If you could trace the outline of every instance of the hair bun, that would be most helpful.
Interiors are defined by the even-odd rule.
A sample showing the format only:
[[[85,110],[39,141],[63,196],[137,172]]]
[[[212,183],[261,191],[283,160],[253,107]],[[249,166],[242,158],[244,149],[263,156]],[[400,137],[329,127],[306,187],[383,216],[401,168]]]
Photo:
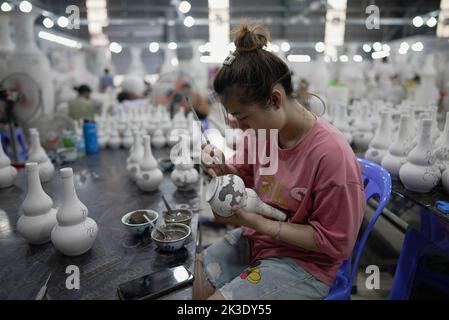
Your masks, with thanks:
[[[239,26],[235,28],[232,32],[235,45],[238,52],[248,52],[264,48],[262,47],[266,46],[270,38],[269,32],[264,26],[260,24],[251,25],[246,21],[242,21]]]

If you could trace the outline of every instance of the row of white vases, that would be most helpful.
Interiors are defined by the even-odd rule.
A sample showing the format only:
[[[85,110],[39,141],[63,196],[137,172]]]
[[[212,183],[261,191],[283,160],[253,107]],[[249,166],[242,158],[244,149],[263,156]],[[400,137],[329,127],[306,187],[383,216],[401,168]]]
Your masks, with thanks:
[[[41,182],[47,182],[51,180],[53,176],[55,169],[53,164],[47,155],[40,142],[39,133],[36,128],[30,128],[30,133],[31,141],[28,162],[34,162],[38,164],[38,171]],[[4,188],[9,187],[13,185],[17,174],[17,170],[11,165],[11,161],[5,153],[2,146],[0,146],[0,188]]]
[[[445,188],[449,193],[449,178],[447,169],[449,164],[449,112],[446,116],[446,121],[443,133],[439,134],[436,122],[429,114],[425,113],[421,114],[418,123],[418,134],[415,135],[416,129],[413,123],[413,119],[409,114],[401,115],[398,133],[390,145],[392,135],[391,124],[391,115],[387,112],[382,112],[380,125],[365,154],[365,158],[382,165],[389,171],[393,179],[400,179],[404,186],[409,190],[423,193],[431,191],[439,182],[441,178]]]
[[[22,213],[17,223],[18,232],[31,244],[37,245],[46,243],[51,240],[56,249],[66,255],[71,256],[81,255],[86,252],[92,247],[97,235],[98,229],[96,222],[92,219],[88,217],[88,211],[86,207],[79,199],[76,193],[73,177],[73,172],[72,168],[64,168],[60,169],[60,173],[63,180],[63,202],[60,208],[53,208],[53,200],[42,188],[40,177],[39,164],[35,162],[26,162],[27,182],[28,187],[26,196],[21,206]]]
[[[140,132],[134,131],[134,143],[130,150],[130,154],[127,160],[127,170],[130,178],[137,183],[138,187],[142,190],[151,192],[157,190],[163,179],[163,172],[158,168],[158,163],[154,157],[152,152],[151,143],[152,137],[148,135],[143,136],[143,147]],[[171,179],[178,189],[184,191],[192,190],[199,178],[198,173],[194,168],[193,164],[190,158],[178,158],[175,164],[175,168],[171,174]],[[185,143],[184,147],[187,148],[188,139],[187,130],[184,134],[178,132],[175,136],[171,135],[170,141],[177,141],[180,137],[180,143]]]

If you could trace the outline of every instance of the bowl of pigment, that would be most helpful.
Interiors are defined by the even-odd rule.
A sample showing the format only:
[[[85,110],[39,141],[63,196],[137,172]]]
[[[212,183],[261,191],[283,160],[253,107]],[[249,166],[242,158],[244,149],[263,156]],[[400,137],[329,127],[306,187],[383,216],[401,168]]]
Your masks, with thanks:
[[[190,225],[191,220],[193,216],[193,212],[189,209],[173,209],[172,213],[170,214],[169,215],[167,210],[164,210],[163,213],[164,219],[166,224],[177,223],[181,223],[186,225]]]
[[[162,233],[155,229],[151,230],[151,237],[161,251],[169,252],[173,252],[179,250],[184,246],[188,239],[191,233],[191,229],[188,225],[181,223],[172,223],[159,227],[164,232],[164,236]]]
[[[132,211],[124,215],[121,220],[123,225],[125,225],[128,230],[132,233],[139,236],[147,235],[151,232],[152,228],[151,223],[147,221],[147,219],[143,216],[145,215],[155,224],[159,216],[158,212],[152,210],[142,209]]]

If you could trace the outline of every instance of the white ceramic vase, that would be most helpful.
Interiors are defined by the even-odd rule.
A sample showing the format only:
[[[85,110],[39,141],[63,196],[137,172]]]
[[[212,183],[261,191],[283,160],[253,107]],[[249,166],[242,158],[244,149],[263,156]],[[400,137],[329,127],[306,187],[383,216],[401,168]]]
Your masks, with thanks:
[[[440,170],[442,172],[446,170],[449,164],[449,124],[448,126],[449,111],[446,116],[446,122],[443,133],[441,135],[442,139],[438,146],[435,150],[436,163]]]
[[[37,162],[39,166],[39,174],[41,182],[45,183],[51,180],[53,176],[55,169],[53,164],[48,157],[45,151],[41,145],[40,140],[39,132],[35,128],[31,128],[30,131],[31,140],[31,144],[28,162]]]
[[[353,139],[352,135],[350,132],[350,130],[348,122],[346,106],[342,103],[338,103],[336,106],[336,113],[333,121],[333,125],[342,132],[346,139],[349,144],[351,144]]]
[[[62,168],[60,171],[63,181],[63,202],[57,213],[57,224],[53,229],[51,235],[51,239],[57,250],[68,256],[76,256],[84,253],[91,249],[98,233],[98,228],[96,222],[88,216],[88,209],[79,199],[76,193],[73,177],[73,172],[72,168]]]
[[[121,140],[115,121],[111,121],[111,127],[110,125],[111,131],[110,129],[110,134],[108,142],[108,146],[113,149],[117,149],[119,148],[121,144]]]
[[[356,147],[365,150],[368,148],[370,142],[374,136],[372,127],[368,117],[368,107],[364,102],[359,105],[360,110],[354,122],[353,127],[354,128],[353,135],[353,142]]]
[[[31,244],[42,244],[50,241],[52,231],[57,222],[56,219],[56,215],[57,209],[53,209],[53,201],[44,191],[41,185],[39,174],[39,168],[37,162],[30,162],[26,164],[27,180],[28,187],[26,196],[21,206],[22,214],[19,218],[17,225],[18,232]]]
[[[7,60],[10,56],[13,50],[14,46],[10,36],[10,16],[6,13],[0,12],[0,80],[7,76],[8,71],[8,67]]]
[[[17,170],[15,167],[11,166],[11,162],[8,156],[5,154],[1,141],[0,142],[0,188],[4,188],[12,186],[17,175]]]
[[[378,164],[380,164],[383,157],[387,154],[391,141],[391,115],[387,112],[381,112],[381,119],[379,127],[377,128],[375,136],[369,144],[369,148],[365,154],[365,158]]]
[[[133,136],[131,131],[128,125],[127,125],[125,130],[124,133],[122,141],[122,145],[127,149],[128,149],[132,146],[133,142]]]
[[[144,149],[142,143],[141,138],[138,132],[134,131],[136,132],[133,133],[134,137],[133,145],[130,150],[130,155],[127,160],[127,170],[128,174],[131,179],[131,180],[136,181],[138,175],[140,171],[140,162],[143,158],[144,154]]]
[[[144,138],[144,155],[140,163],[139,171],[140,171],[137,175],[137,185],[141,190],[149,192],[157,190],[162,181],[163,177],[162,171],[158,168],[158,164],[154,157],[152,153],[151,144],[151,137],[147,134]]]
[[[399,128],[398,135],[389,148],[388,152],[382,160],[381,165],[388,170],[390,174],[393,179],[398,179],[400,167],[407,162],[407,156],[411,149],[412,136],[411,119],[409,115],[402,115],[400,119],[400,123]]]
[[[162,129],[157,129],[152,137],[151,141],[151,145],[158,149],[164,147],[166,143],[166,139],[165,137]]]
[[[417,192],[423,193],[428,192],[434,188],[438,183],[441,177],[440,171],[437,165],[435,164],[436,160],[431,148],[431,141],[432,119],[422,119],[419,134],[419,141],[416,147],[412,150],[408,156],[407,162],[400,168],[399,174],[401,182],[403,183],[406,189]]]
[[[171,172],[171,178],[174,184],[178,190],[183,191],[188,191],[194,189],[199,177],[198,173],[194,167],[192,162],[189,158],[187,161],[181,161],[175,165],[175,169]]]

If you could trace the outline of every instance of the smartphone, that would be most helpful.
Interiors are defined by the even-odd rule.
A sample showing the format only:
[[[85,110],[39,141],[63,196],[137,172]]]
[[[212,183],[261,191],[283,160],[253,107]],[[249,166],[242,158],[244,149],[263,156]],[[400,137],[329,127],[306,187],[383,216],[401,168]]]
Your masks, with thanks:
[[[194,277],[188,269],[182,265],[181,265],[161,270],[130,281],[126,283],[119,285],[118,290],[119,298],[125,300],[135,300],[154,299],[186,285],[193,281]]]

